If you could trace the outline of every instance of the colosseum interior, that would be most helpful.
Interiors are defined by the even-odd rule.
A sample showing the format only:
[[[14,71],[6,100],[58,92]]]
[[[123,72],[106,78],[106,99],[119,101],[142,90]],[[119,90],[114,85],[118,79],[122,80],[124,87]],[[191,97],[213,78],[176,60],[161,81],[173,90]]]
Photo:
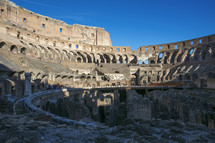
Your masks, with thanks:
[[[111,39],[108,32],[103,28],[80,25],[69,25],[61,21],[37,14],[18,6],[7,0],[0,0],[0,7],[0,121],[0,139],[4,142],[75,142],[171,142],[215,142],[215,136],[215,42],[215,35],[210,35],[180,42],[143,46],[134,51],[130,47],[112,46]]]

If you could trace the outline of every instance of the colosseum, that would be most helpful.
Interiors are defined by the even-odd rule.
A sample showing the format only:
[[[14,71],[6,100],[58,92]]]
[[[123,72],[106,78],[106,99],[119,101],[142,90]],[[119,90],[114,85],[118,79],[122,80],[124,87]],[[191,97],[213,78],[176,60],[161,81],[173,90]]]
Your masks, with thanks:
[[[14,3],[7,0],[0,0],[0,102],[0,139],[4,142],[78,142],[149,142],[215,142],[215,136],[215,42],[215,35],[211,35],[178,42],[155,45],[140,46],[135,52],[128,46],[113,46],[108,32],[103,28],[75,24],[69,25],[61,21],[37,14],[18,6]],[[73,132],[72,136],[69,132]]]

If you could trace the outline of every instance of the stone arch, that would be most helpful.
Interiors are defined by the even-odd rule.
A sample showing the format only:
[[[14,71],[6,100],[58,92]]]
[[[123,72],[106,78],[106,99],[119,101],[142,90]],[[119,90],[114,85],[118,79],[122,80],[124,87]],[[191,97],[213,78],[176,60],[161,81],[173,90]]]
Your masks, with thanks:
[[[37,79],[36,78],[36,74],[34,72],[30,72],[31,74],[32,81],[33,80]]]
[[[211,46],[206,46],[208,47],[203,48],[202,57],[203,60],[208,59],[210,59],[212,55],[212,50]]]
[[[40,45],[39,46],[42,51],[44,59],[45,58],[49,58],[49,51],[44,47]]]
[[[18,53],[18,49],[16,45],[12,45],[10,48],[10,51],[14,53]]]
[[[185,65],[181,67],[180,72],[184,72],[184,70],[185,70],[187,66]]]
[[[36,48],[37,53],[37,57],[39,57],[40,59],[42,51],[42,50],[35,45],[34,46],[35,50]]]
[[[80,80],[86,80],[86,76],[87,75],[83,74],[80,76]]]
[[[106,63],[110,63],[110,58],[107,54],[103,54],[104,60],[105,58]]]
[[[122,62],[126,64],[128,63],[128,57],[125,53],[123,56],[124,61]]]
[[[96,62],[100,63],[104,63],[105,62],[104,58],[101,54],[97,53],[97,61]]]
[[[90,53],[92,61],[93,63],[97,62],[95,60],[95,55],[92,53]]]
[[[61,78],[61,75],[56,75],[55,78],[58,79],[56,78]]]
[[[78,52],[77,53],[78,55],[82,57],[82,62],[85,63],[86,63],[86,58],[82,53]]]
[[[70,58],[70,61],[76,62],[77,60],[77,54],[73,51],[69,51],[69,54],[68,54]]]
[[[40,54],[39,55],[40,51],[38,51],[37,47],[36,47],[31,43],[29,43],[28,46],[31,51],[32,55],[32,56],[36,57],[38,57]],[[37,56],[35,56],[35,55],[36,55]]]
[[[77,58],[77,62],[81,63],[82,61],[82,60],[81,56],[78,56]]]
[[[177,55],[179,51],[177,50],[178,51],[174,51],[170,59],[170,63],[173,64],[174,64],[176,60],[175,60]]]
[[[188,67],[187,68],[185,72],[186,73],[188,73],[193,67],[193,65],[191,65]]]
[[[56,53],[53,51],[54,50],[49,47],[47,47],[47,48],[49,59],[54,59],[52,58],[56,57]]]
[[[201,48],[197,48],[195,51],[194,55],[194,59],[195,61],[202,60],[202,49]]]
[[[155,64],[155,61],[154,60],[150,60],[150,64]]]
[[[147,59],[145,59],[144,64],[149,64],[149,60]]]
[[[70,76],[69,75],[68,80],[73,80],[74,76]]]
[[[143,64],[145,63],[141,60],[138,60],[138,64]]]
[[[188,50],[188,53],[186,57],[185,62],[186,62],[192,59],[193,55],[193,52],[194,48],[192,48]]]
[[[5,42],[1,42],[0,44],[0,48],[5,49],[7,49],[7,44]]]
[[[168,60],[170,55],[170,52],[166,52],[164,59],[164,64],[168,64]]]
[[[40,45],[38,46],[39,45],[34,45],[34,47],[35,47],[41,52],[39,53],[44,53]]]
[[[36,79],[41,79],[41,75],[43,75],[39,72],[38,74],[37,72]]]
[[[67,77],[69,76],[65,75],[63,77],[62,75],[62,80],[65,80],[69,78]]]
[[[59,49],[57,48],[55,48],[55,52],[60,56],[58,57],[61,57],[61,53]]]
[[[87,76],[87,80],[90,80],[91,78],[91,76]]]
[[[24,76],[25,72],[26,71],[20,71],[19,73],[21,81],[22,80],[26,79],[25,78],[25,74]]]
[[[57,55],[57,57],[56,57],[58,62],[62,61],[61,60],[61,53],[59,49],[55,48],[55,50],[54,50]]]
[[[68,54],[66,50],[62,50],[62,60],[69,60],[70,59]]]
[[[48,80],[48,76],[49,75],[45,74],[43,76],[42,74],[41,81],[42,82],[46,82],[47,84]]]
[[[20,49],[20,53],[24,55],[26,55],[27,51],[28,50],[24,47]]]
[[[164,52],[161,52],[158,56],[158,58],[157,63],[161,63],[161,62],[164,57]]]
[[[93,62],[92,57],[88,54],[84,52],[85,55],[88,63],[92,63]]]
[[[131,55],[129,59],[130,59],[130,64],[137,64],[137,56],[133,55]]]
[[[116,56],[112,54],[108,55],[110,56],[110,59],[112,63],[116,63],[117,59],[116,61]]]
[[[123,59],[122,55],[118,54],[117,55],[116,57],[118,62],[116,63],[123,63]]]
[[[185,51],[183,51],[178,55],[177,59],[177,63],[183,62],[182,61],[183,56],[185,52]]]

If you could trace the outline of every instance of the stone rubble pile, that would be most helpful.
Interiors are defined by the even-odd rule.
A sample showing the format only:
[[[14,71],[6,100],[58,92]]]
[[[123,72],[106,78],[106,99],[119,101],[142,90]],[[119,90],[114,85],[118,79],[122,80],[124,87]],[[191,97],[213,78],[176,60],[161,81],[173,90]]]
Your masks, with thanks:
[[[139,120],[125,119],[119,126],[111,127],[104,127],[99,129],[88,126],[84,127],[82,126],[78,126],[62,124],[57,124],[51,121],[52,120],[46,121],[40,120],[34,117],[40,115],[30,114],[16,115],[12,115],[0,114],[0,141],[9,143],[16,142],[32,142],[30,143],[39,142],[43,143],[58,142],[65,142],[80,143],[84,142],[101,143],[117,143],[122,142],[126,143],[147,142],[215,142],[215,130],[210,129],[205,126],[196,125],[194,124],[181,122],[180,120],[176,121],[172,120],[169,121],[165,120]]]

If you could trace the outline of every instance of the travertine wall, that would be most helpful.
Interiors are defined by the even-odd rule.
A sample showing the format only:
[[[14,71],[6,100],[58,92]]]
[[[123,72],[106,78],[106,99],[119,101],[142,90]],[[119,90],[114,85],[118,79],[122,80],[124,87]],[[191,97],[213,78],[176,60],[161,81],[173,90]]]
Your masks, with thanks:
[[[7,85],[11,89],[9,93],[24,88],[17,86],[14,81],[24,80],[24,73],[28,72],[32,74],[32,92],[36,92],[51,85],[62,85],[70,87],[86,87],[109,86],[128,86],[132,85],[145,86],[157,86],[164,85],[168,82],[185,82],[186,85],[207,88],[214,88],[215,78],[214,66],[215,54],[215,35],[211,35],[185,41],[157,45],[143,46],[134,51],[130,47],[116,46],[112,46],[109,34],[102,28],[79,25],[68,25],[61,21],[52,19],[48,17],[42,16],[22,8],[7,0],[2,0],[0,3],[0,64],[8,68],[1,68],[2,85],[1,95],[5,94],[4,86]],[[8,84],[4,84],[9,77],[14,85]]]

